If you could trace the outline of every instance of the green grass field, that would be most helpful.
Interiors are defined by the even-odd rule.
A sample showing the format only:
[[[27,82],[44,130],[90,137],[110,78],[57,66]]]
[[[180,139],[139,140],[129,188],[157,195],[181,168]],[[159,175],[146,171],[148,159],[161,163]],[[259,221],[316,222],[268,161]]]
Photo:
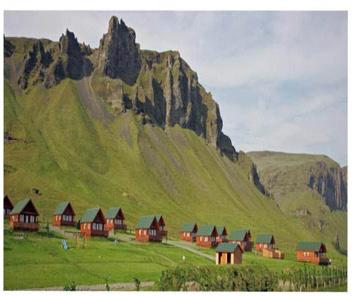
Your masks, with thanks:
[[[214,264],[211,260],[186,250],[163,243],[150,243],[144,244],[131,240],[133,236],[119,233],[115,236],[124,240],[117,243],[110,239],[98,238],[92,238],[88,240],[85,246],[82,240],[78,240],[78,246],[75,239],[68,239],[69,250],[64,250],[61,243],[62,237],[52,232],[49,238],[45,231],[26,234],[26,239],[18,240],[11,231],[5,229],[4,238],[4,286],[6,290],[13,290],[52,287],[63,287],[73,281],[78,285],[92,285],[110,283],[116,283],[133,282],[134,277],[142,281],[157,281],[160,277],[162,271],[183,262],[187,262],[198,266]],[[280,260],[266,258],[256,254],[246,252],[243,256],[243,265],[262,264],[274,271],[279,272],[287,268],[304,266],[295,260],[294,252],[286,254],[286,259]],[[215,249],[204,249],[190,243],[184,243],[189,247],[213,257],[215,253]],[[346,266],[344,261],[333,260],[333,266]],[[186,260],[181,259],[184,255]]]
[[[155,281],[159,279],[162,270],[182,262],[182,256],[186,256],[186,261],[197,265],[212,264],[210,260],[181,249],[164,244],[151,243],[143,244],[135,242],[120,242],[116,244],[108,239],[92,238],[88,241],[86,247],[82,249],[83,241],[80,248],[76,248],[76,241],[68,238],[68,244],[72,247],[65,251],[62,247],[60,236],[47,237],[45,233],[29,233],[27,239],[21,240],[15,239],[11,232],[5,230],[4,241],[4,286],[6,290],[17,289],[24,289],[48,287],[63,287],[73,281],[78,285],[104,284],[107,279],[109,283],[128,282],[133,282],[133,278],[137,278],[141,281]]]

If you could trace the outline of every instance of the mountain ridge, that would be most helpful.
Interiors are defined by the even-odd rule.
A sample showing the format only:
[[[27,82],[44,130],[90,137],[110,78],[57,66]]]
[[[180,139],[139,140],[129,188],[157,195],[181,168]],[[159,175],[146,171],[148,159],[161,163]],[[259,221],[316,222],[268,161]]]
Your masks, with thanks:
[[[290,187],[293,185],[295,189],[306,190],[305,188],[313,190],[321,196],[330,209],[335,210],[347,210],[347,176],[344,167],[341,167],[337,162],[325,155],[321,155],[304,153],[289,153],[273,151],[253,151],[246,153],[250,156],[257,166],[260,179],[265,186],[267,191],[279,201],[280,191],[285,193],[286,189],[280,190],[279,186]],[[301,176],[294,173],[301,168]],[[283,175],[283,170],[286,170],[286,176]],[[271,181],[276,179],[276,182]]]
[[[223,154],[232,160],[236,160],[238,155],[229,137],[222,132],[223,123],[220,113],[219,106],[198,81],[197,75],[181,57],[179,52],[173,51],[159,52],[148,50],[140,50],[140,46],[135,41],[135,33],[133,29],[126,26],[124,22],[113,16],[109,22],[108,32],[104,34],[97,49],[92,49],[84,43],[80,44],[74,34],[68,30],[60,37],[59,42],[53,42],[46,39],[26,38],[27,44],[22,49],[25,59],[23,65],[14,65],[18,73],[13,73],[20,88],[25,90],[29,84],[34,85],[40,84],[47,88],[53,87],[66,78],[77,80],[94,75],[94,79],[97,83],[92,85],[94,92],[113,108],[117,114],[129,110],[143,114],[145,123],[157,124],[163,127],[178,124],[182,127],[190,129],[213,145]],[[16,49],[15,37],[5,37],[5,51],[9,59]],[[10,79],[5,70],[5,76]]]

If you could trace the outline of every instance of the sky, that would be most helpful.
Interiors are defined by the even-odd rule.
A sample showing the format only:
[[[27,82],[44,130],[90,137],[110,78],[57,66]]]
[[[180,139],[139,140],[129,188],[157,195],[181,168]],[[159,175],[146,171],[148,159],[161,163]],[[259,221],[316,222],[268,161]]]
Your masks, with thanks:
[[[269,150],[299,153],[325,154],[343,165],[347,165],[347,12],[263,12],[259,11],[195,12],[179,12],[75,11],[5,11],[4,20],[4,32],[6,36],[19,36],[48,38],[56,41],[67,28],[75,33],[79,41],[97,47],[102,36],[107,30],[109,18],[115,15],[136,31],[136,39],[142,49],[165,50],[178,50],[181,55],[198,75],[200,82],[219,104],[223,121],[223,130],[231,139],[236,149],[246,151]]]

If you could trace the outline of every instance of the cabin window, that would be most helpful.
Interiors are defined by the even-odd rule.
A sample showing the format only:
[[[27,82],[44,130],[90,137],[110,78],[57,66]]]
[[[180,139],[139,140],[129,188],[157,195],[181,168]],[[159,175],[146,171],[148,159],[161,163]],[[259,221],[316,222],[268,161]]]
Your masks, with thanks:
[[[207,242],[208,242],[208,237],[204,237],[204,241]]]
[[[121,225],[122,224],[122,220],[120,219],[116,219],[115,222],[116,224]]]
[[[190,233],[187,233],[187,237],[190,237]]]
[[[20,222],[24,222],[24,215],[20,215]]]
[[[213,242],[215,241],[215,237],[213,235],[211,238],[212,243]]]
[[[149,231],[149,235],[154,236],[156,236],[156,230],[154,229],[150,229]]]
[[[30,216],[30,222],[33,223],[34,223],[34,216]]]

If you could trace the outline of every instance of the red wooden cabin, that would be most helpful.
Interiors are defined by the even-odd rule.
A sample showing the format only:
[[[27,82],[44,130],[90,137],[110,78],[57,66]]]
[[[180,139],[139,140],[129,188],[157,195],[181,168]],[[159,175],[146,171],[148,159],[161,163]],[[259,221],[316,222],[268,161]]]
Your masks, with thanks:
[[[137,241],[144,242],[161,242],[162,240],[162,236],[160,232],[160,227],[158,221],[156,217],[152,215],[153,216],[147,216],[141,217],[135,229],[135,237]]]
[[[39,229],[38,218],[39,214],[33,203],[30,198],[28,198],[18,202],[10,213],[9,216],[9,222],[10,226],[13,230],[34,231],[38,231]]]
[[[244,251],[252,251],[253,245],[253,243],[251,235],[250,230],[243,229],[239,230],[233,230],[229,237],[229,242],[236,243],[240,245]]]
[[[161,216],[163,215],[157,215],[155,216],[159,225],[159,231],[161,236],[163,237],[167,236],[167,234],[166,225],[163,217]]]
[[[181,231],[179,232],[179,236],[180,240],[195,242],[196,240],[196,234],[198,230],[198,227],[196,223],[187,223],[189,224],[184,224]]]
[[[56,226],[74,226],[75,224],[75,213],[71,204],[72,203],[65,201],[67,202],[63,202],[59,203],[53,215],[53,225]]]
[[[227,242],[227,236],[228,234],[226,229],[225,226],[216,226],[217,232],[218,235],[217,235],[216,239],[217,243]]]
[[[196,235],[196,244],[202,247],[210,248],[215,246],[218,244],[217,243],[216,239],[218,235],[216,227],[213,225],[202,225],[198,230],[197,234]]]
[[[105,226],[107,231],[116,230],[126,230],[126,226],[124,222],[125,218],[123,212],[121,208],[110,208],[107,213],[106,216],[106,224]]]
[[[242,258],[243,250],[240,245],[232,243],[221,243],[217,246],[216,251],[216,264],[222,264],[220,265],[227,264],[241,264],[242,262]]]
[[[308,262],[321,265],[327,265],[331,263],[330,259],[327,258],[326,255],[327,250],[325,244],[320,242],[311,242],[303,241],[298,243],[296,250],[296,255],[297,261],[304,262]]]
[[[10,213],[13,209],[13,205],[9,197],[7,196],[9,195],[5,195],[4,200],[4,218],[8,218]]]
[[[87,236],[100,236],[107,237],[108,235],[108,231],[104,228],[105,222],[105,217],[101,209],[99,208],[93,208],[87,210],[82,218],[81,217],[80,224],[80,231],[82,235]]]
[[[261,234],[257,236],[256,241],[256,249],[257,251],[261,251],[264,249],[274,249],[275,247],[275,240],[273,235],[269,234]]]

